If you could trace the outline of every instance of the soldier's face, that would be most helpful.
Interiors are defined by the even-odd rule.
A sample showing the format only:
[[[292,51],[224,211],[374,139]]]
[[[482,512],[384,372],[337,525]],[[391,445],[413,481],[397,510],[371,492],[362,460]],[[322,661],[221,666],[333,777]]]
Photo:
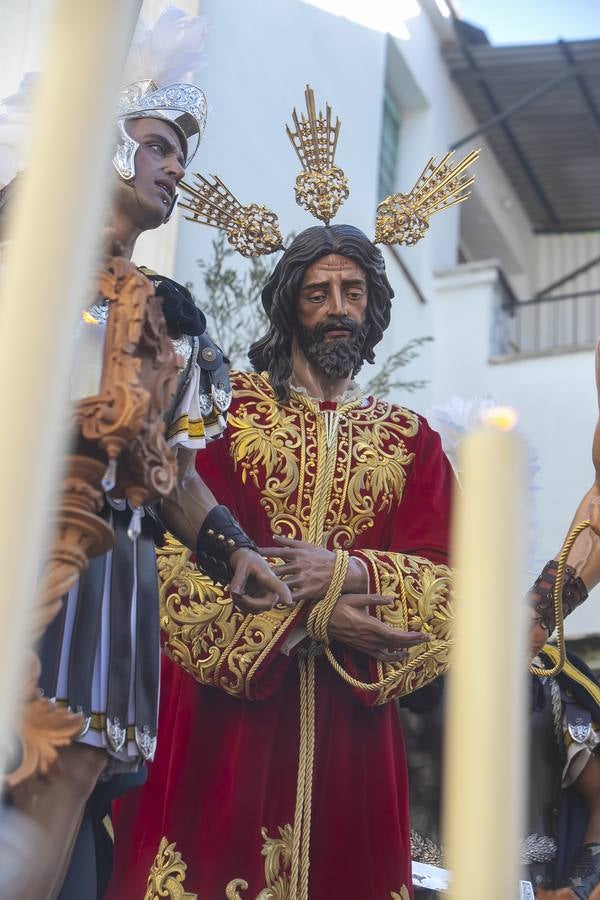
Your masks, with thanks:
[[[168,215],[179,182],[185,174],[183,148],[177,132],[166,122],[160,119],[145,118],[129,120],[126,126],[129,135],[140,144],[135,157],[135,178],[132,185],[122,182],[118,189],[116,201],[141,231],[156,228],[164,222]]]

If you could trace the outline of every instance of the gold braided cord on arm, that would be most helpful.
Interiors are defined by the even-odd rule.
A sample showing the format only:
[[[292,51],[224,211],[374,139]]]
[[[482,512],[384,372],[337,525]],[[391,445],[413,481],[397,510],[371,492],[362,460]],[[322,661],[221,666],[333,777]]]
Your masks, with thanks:
[[[560,674],[565,664],[566,658],[566,651],[564,635],[564,620],[562,598],[565,570],[569,554],[577,537],[592,524],[589,520],[584,520],[573,527],[563,545],[558,561],[556,580],[554,586],[553,594],[557,639],[557,647],[559,655],[557,662],[550,668],[541,667],[536,665],[530,665],[530,670],[532,674],[542,677],[553,677]]]
[[[378,691],[399,683],[408,674],[420,666],[429,658],[450,647],[450,641],[432,639],[428,644],[426,649],[413,656],[404,663],[375,682],[363,682],[348,673],[335,657],[329,646],[325,646],[325,654],[328,661],[336,673],[351,687],[368,692]],[[405,609],[408,604],[403,577],[400,574],[399,583],[400,595]]]
[[[357,679],[348,673],[338,661],[329,647],[325,647],[325,655],[335,672],[350,686],[368,692],[378,691],[400,683],[406,675],[422,665],[426,660],[439,654],[440,650],[447,650],[451,645],[450,641],[432,640],[427,644],[427,649],[408,660],[399,667],[376,682],[364,682]]]

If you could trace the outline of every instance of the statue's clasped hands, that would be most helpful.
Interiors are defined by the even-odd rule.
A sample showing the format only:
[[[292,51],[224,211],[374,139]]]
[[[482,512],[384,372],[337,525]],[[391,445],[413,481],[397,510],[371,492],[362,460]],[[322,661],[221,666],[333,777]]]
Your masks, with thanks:
[[[330,639],[343,643],[370,656],[386,662],[399,662],[405,657],[406,649],[430,640],[429,636],[419,632],[406,632],[391,627],[369,613],[368,607],[394,604],[395,597],[368,594],[368,578],[366,569],[358,559],[350,557],[348,569],[341,595],[329,619],[328,634]],[[273,569],[285,582],[290,589],[295,602],[310,600],[317,602],[323,599],[331,583],[335,564],[335,554],[328,549],[303,541],[274,536],[275,546],[260,548],[260,552],[267,557],[276,557],[284,561]]]

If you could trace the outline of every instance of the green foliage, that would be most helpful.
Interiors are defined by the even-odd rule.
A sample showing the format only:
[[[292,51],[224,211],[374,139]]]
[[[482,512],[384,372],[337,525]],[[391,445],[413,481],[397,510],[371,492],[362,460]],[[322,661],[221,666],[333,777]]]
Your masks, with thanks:
[[[399,377],[398,370],[404,367],[419,356],[418,350],[426,343],[433,341],[433,336],[423,336],[409,340],[402,348],[386,357],[379,372],[365,384],[365,390],[368,394],[378,397],[387,398],[392,391],[400,390],[410,393],[423,388],[429,383],[424,380],[405,381]]]
[[[253,258],[243,268],[239,266],[240,258],[229,245],[224,232],[220,232],[212,242],[212,255],[206,260],[199,260],[198,265],[202,273],[205,291],[200,305],[207,318],[209,334],[223,350],[230,360],[233,368],[244,369],[248,367],[247,353],[250,344],[267,331],[268,322],[260,301],[260,293],[276,264],[279,255]],[[423,388],[428,382],[419,380],[405,381],[399,377],[399,371],[417,357],[419,348],[434,338],[426,336],[411,340],[399,350],[389,355],[384,362],[379,372],[364,385],[366,392],[385,399],[391,391],[399,390],[410,392]],[[287,246],[293,238],[291,234],[284,242]],[[232,257],[237,261],[232,265]]]
[[[212,255],[206,260],[199,260],[198,265],[202,272],[205,290],[201,305],[208,321],[208,330],[211,337],[223,350],[231,362],[233,368],[244,369],[248,367],[247,352],[250,344],[266,331],[268,323],[260,301],[260,294],[263,286],[270,276],[276,262],[272,257],[253,257],[243,269],[231,263],[231,258],[239,259],[238,255],[228,244],[225,233],[220,231],[212,243]]]

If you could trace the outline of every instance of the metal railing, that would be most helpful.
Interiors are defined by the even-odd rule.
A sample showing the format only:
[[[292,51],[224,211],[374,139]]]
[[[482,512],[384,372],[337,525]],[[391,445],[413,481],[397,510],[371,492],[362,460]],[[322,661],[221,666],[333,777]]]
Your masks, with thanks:
[[[492,356],[511,356],[544,354],[591,348],[600,334],[600,289],[581,291],[565,294],[547,295],[520,302],[504,292],[500,284],[492,338]]]

